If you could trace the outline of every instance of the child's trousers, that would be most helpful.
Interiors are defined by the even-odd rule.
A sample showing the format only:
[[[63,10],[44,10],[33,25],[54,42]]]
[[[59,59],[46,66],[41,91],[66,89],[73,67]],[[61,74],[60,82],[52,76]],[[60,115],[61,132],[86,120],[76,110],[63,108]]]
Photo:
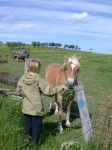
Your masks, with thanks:
[[[32,136],[33,141],[38,145],[39,143],[40,134],[42,127],[42,116],[35,116],[24,114],[25,128],[25,134],[27,134],[31,136]]]

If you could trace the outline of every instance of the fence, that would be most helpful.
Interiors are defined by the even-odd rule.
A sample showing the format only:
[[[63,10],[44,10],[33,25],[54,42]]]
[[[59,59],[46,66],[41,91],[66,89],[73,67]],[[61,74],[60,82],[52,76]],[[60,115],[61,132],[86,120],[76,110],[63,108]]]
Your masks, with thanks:
[[[97,150],[111,150],[112,148],[112,95],[108,96],[107,91],[105,91],[107,99],[111,98],[109,99],[111,100],[105,101],[93,99],[92,95],[90,100],[90,98],[85,100],[87,100],[87,104],[92,105],[94,105],[94,114],[93,118],[91,114],[90,114],[92,126],[92,128],[88,129],[88,131],[84,133],[83,131],[83,136],[84,135],[88,134],[86,133],[92,131],[94,139],[93,141],[97,140],[96,144]],[[111,90],[111,86],[112,82],[110,82],[99,80],[95,80],[83,78],[79,78],[82,80],[89,81],[89,85],[91,81],[92,82],[95,82],[95,84],[99,82],[99,83],[103,85],[106,84],[110,84],[110,92]],[[66,148],[68,150],[72,142],[74,144],[77,140],[76,138],[75,141],[65,142]],[[76,115],[74,116],[80,117],[80,116],[74,113],[71,113],[71,115]],[[104,95],[104,92],[102,92],[102,95]],[[100,91],[99,89],[96,94]],[[81,138],[82,136],[82,135],[80,136]],[[64,146],[63,143],[62,145]],[[88,86],[88,83],[87,84]],[[86,96],[87,98],[87,95]],[[61,148],[62,150],[62,147]]]
[[[110,148],[112,148],[111,144],[112,140],[112,105],[98,104],[95,110],[95,112],[92,123],[93,128],[94,136],[96,136],[98,141],[99,141],[97,146],[98,148],[98,150],[99,150],[103,149],[103,145],[105,145],[106,150],[110,150]]]

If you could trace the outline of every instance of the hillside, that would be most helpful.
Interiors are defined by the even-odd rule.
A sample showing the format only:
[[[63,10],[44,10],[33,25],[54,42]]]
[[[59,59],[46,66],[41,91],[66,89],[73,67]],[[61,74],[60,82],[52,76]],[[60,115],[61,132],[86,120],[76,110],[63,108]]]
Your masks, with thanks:
[[[42,66],[40,73],[40,76],[44,78],[45,76],[45,69],[48,64],[54,62],[63,64],[65,55],[69,57],[73,55],[77,55],[77,57],[82,56],[81,63],[81,70],[78,76],[78,81],[79,85],[83,85],[85,95],[90,116],[91,116],[91,122],[95,113],[96,106],[101,105],[101,114],[106,113],[105,106],[106,108],[106,104],[111,105],[112,103],[112,55],[109,55],[89,52],[87,53],[81,51],[67,50],[63,49],[47,48],[34,48],[30,45],[30,58],[39,60],[41,62]],[[41,145],[40,149],[48,150],[48,148],[51,150],[59,150],[63,142],[67,141],[74,140],[79,143],[78,144],[80,150],[82,145],[83,149],[90,150],[96,150],[95,145],[93,148],[87,144],[85,144],[82,134],[82,130],[81,125],[80,118],[77,105],[75,97],[72,107],[71,122],[72,128],[68,129],[64,126],[64,133],[61,135],[57,132],[58,116],[49,113],[49,97],[45,96],[43,101],[44,107],[43,126],[43,130],[41,136]],[[0,142],[0,147],[2,150],[6,143],[4,150],[8,149],[10,146],[12,150],[13,148],[12,146],[19,150],[21,146],[25,149],[31,146],[32,150],[36,149],[34,145],[30,145],[26,142],[23,143],[24,139],[25,138],[23,134],[24,130],[23,117],[21,112],[22,102],[20,101],[16,102],[7,97],[3,98],[0,94],[0,110],[2,115],[0,117],[0,124],[2,125],[0,129],[1,138],[2,142]],[[24,72],[25,63],[21,59],[19,62],[15,62],[11,57],[11,52],[6,45],[0,45],[0,55],[8,55],[8,63],[0,64],[0,72],[17,73],[20,77]],[[14,88],[16,87],[11,87],[7,85],[0,84],[0,88]],[[65,116],[66,112],[63,112],[63,124],[65,124]],[[9,141],[10,137],[14,140]],[[2,122],[2,116],[5,119]],[[11,134],[12,131],[15,134]],[[17,147],[15,144],[13,143],[17,143]],[[78,149],[77,147],[74,149]],[[104,147],[105,149],[105,142]],[[20,130],[17,129],[20,128]],[[7,136],[4,135],[7,134]],[[77,144],[74,145],[77,146]],[[99,136],[98,139],[99,141]]]

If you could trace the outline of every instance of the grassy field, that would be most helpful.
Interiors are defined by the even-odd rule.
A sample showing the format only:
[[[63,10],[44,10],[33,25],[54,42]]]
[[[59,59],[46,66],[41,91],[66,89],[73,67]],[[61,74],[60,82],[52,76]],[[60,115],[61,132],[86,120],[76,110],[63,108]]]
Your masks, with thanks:
[[[112,104],[112,55],[101,54],[89,52],[86,55],[85,52],[60,49],[48,48],[34,48],[30,45],[30,59],[37,59],[41,62],[42,66],[40,76],[44,78],[45,76],[45,69],[47,65],[52,62],[55,62],[63,64],[65,55],[69,57],[76,54],[78,58],[80,56],[82,57],[81,64],[81,70],[78,76],[78,82],[83,85],[85,95],[88,107],[89,113],[92,121],[97,105],[100,104],[104,104],[104,108],[106,104]],[[43,123],[43,128],[40,139],[40,146],[38,149],[43,150],[59,150],[64,142],[73,141],[76,143],[70,148],[73,150],[95,150],[98,143],[99,138],[91,143],[86,143],[83,137],[81,123],[79,114],[76,100],[75,98],[72,106],[71,123],[71,128],[66,128],[65,125],[66,112],[63,112],[63,121],[64,133],[60,135],[57,131],[58,121],[58,116],[53,114],[54,113],[49,113],[49,97],[45,96],[43,102],[44,106]],[[0,94],[0,150],[18,150],[22,149],[24,150],[28,150],[32,149],[33,150],[37,149],[37,148],[34,143],[29,141],[28,137],[24,136],[24,124],[23,115],[21,112],[22,100],[15,100],[10,97],[4,97]],[[0,47],[0,55],[5,54],[3,55],[8,55],[8,63],[0,64],[0,72],[4,72],[15,73],[19,74],[21,76],[24,72],[24,67],[25,65],[23,61],[15,62],[11,57],[11,52],[6,45],[2,44]],[[0,84],[0,88],[10,88],[12,89],[17,87],[11,87],[7,85]],[[101,113],[105,113],[105,109],[101,107]],[[102,149],[106,149],[105,142]]]

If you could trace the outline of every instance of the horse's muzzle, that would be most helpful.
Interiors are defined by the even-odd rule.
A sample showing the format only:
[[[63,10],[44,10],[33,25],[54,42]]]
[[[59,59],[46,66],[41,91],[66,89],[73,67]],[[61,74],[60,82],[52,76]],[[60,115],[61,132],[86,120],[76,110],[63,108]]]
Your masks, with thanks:
[[[75,78],[67,78],[67,82],[68,88],[73,88],[74,85],[75,87],[76,81],[78,79]]]

